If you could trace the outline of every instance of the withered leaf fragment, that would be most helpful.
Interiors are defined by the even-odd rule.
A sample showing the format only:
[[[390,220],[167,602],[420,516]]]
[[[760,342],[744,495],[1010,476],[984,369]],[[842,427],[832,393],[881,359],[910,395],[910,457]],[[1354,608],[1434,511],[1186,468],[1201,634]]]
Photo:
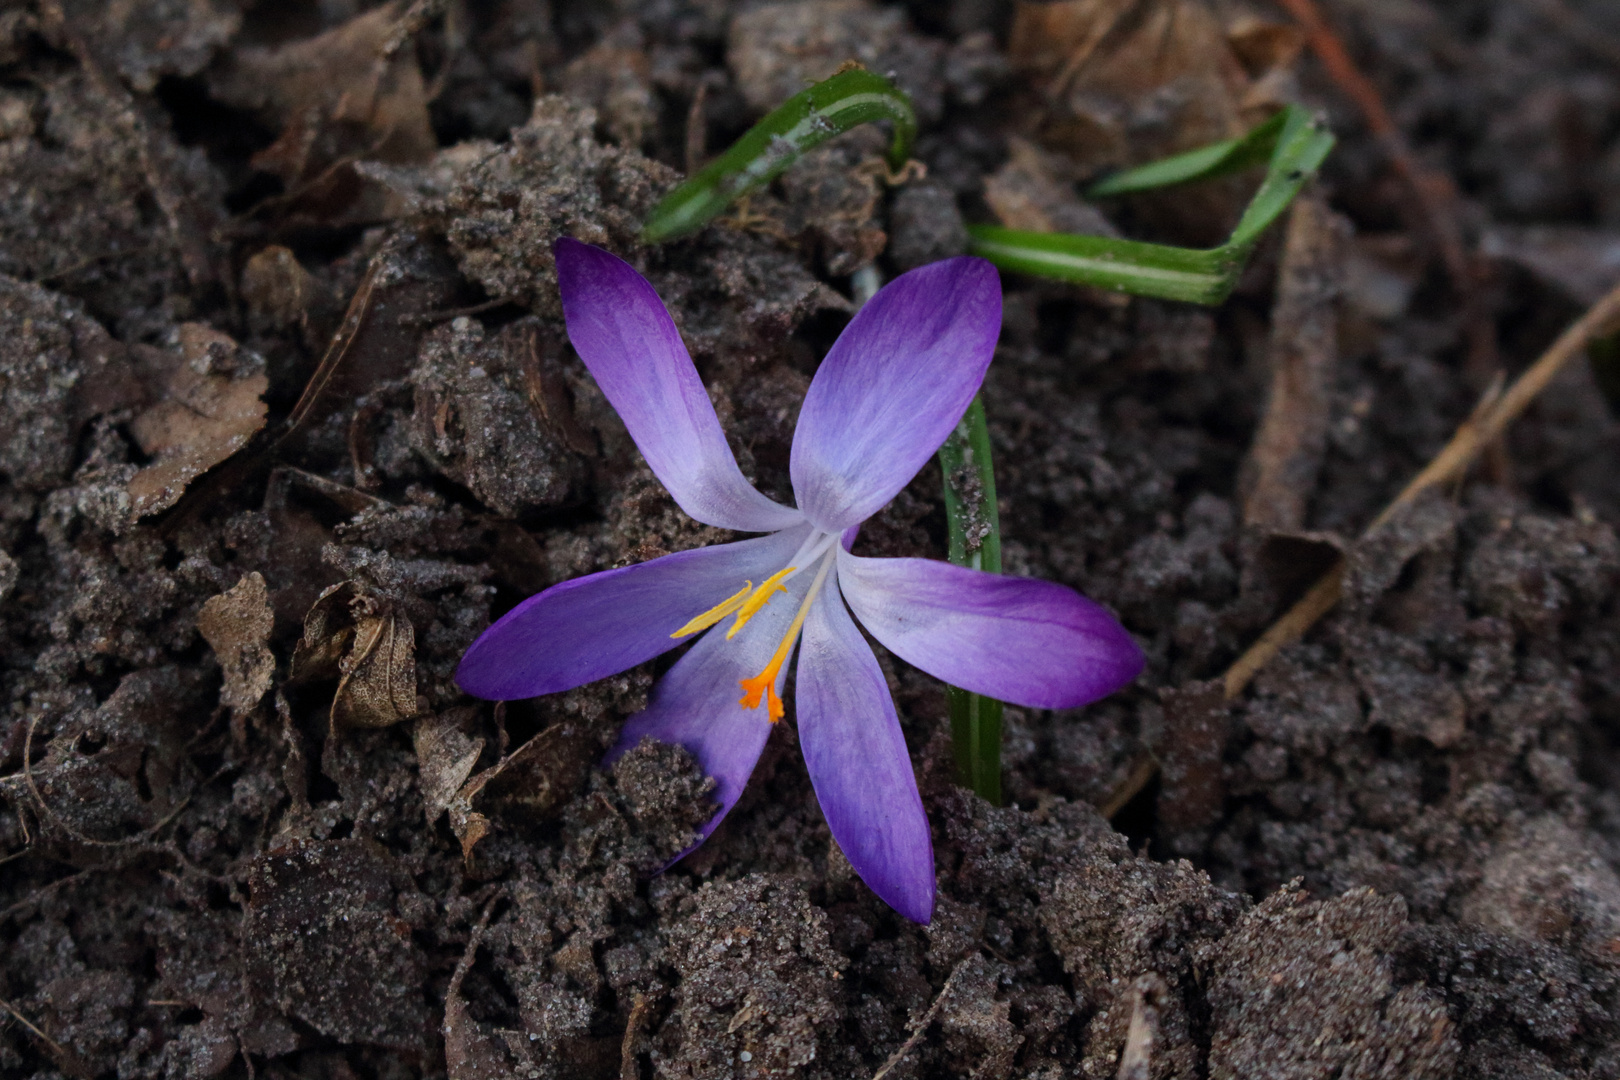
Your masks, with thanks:
[[[224,681],[219,700],[239,718],[253,710],[271,685],[275,668],[275,659],[268,646],[275,619],[264,578],[256,571],[248,574],[229,590],[206,601],[198,614],[197,629],[213,649],[221,665]]]
[[[291,674],[295,681],[335,677],[339,678],[331,713],[332,728],[355,727],[381,728],[417,715],[414,627],[393,602],[355,581],[346,581],[325,590],[305,618],[304,633],[295,650]]]
[[[470,860],[475,845],[491,830],[489,818],[474,808],[475,802],[489,810],[510,812],[528,822],[543,821],[572,796],[597,752],[595,742],[574,726],[564,723],[547,727],[494,766],[469,779],[448,805],[451,827],[462,846],[464,858]]]
[[[427,108],[427,92],[406,19],[408,4],[397,2],[372,9],[326,33],[275,48],[247,47],[236,50],[231,62],[211,80],[211,91],[222,103],[253,110],[282,131],[278,142],[255,156],[255,164],[291,183],[309,179],[339,161],[360,158],[394,162],[423,161],[437,148]]]
[[[475,710],[461,707],[444,713],[419,717],[412,730],[414,748],[417,756],[426,817],[430,826],[448,808],[476,765],[485,741],[463,734],[460,726],[462,718]]]
[[[179,328],[181,359],[168,381],[163,400],[134,418],[129,428],[144,453],[155,459],[127,482],[132,521],[175,505],[189,482],[233,455],[265,426],[267,407],[262,398],[269,385],[260,362],[237,356],[237,344],[229,337],[202,324],[188,323]]]

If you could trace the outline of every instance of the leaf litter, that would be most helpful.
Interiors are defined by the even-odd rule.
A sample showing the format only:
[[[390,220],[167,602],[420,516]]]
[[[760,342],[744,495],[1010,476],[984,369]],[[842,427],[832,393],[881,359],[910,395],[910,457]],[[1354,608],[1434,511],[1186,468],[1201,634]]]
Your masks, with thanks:
[[[131,1075],[758,1076],[1300,1076],[1613,1076],[1617,1066],[1615,723],[1620,716],[1616,422],[1577,358],[1507,433],[1508,472],[1428,494],[1363,543],[1348,543],[1475,411],[1468,310],[1430,269],[1405,182],[1285,20],[1260,8],[1203,2],[950,4],[929,12],[844,0],[614,11],[536,4],[243,7],[212,0],[80,17],[76,4],[0,13],[0,552],[0,907],[9,1023],[0,1028],[0,1071]],[[950,256],[986,215],[1191,244],[1243,200],[1242,182],[1097,209],[1077,195],[1102,170],[1229,135],[1294,99],[1329,110],[1341,140],[1316,207],[1262,249],[1231,303],[1215,315],[1007,276],[1004,336],[986,388],[1009,571],[1060,579],[1112,605],[1150,653],[1142,685],[1081,715],[1008,710],[1002,809],[954,791],[942,690],[899,661],[884,660],[935,828],[942,901],[929,929],[902,924],[868,895],[826,834],[786,723],[774,734],[750,792],[704,849],[660,875],[710,813],[709,785],[682,752],[646,743],[605,772],[592,767],[651,686],[651,669],[499,711],[460,696],[451,679],[459,654],[495,614],[555,581],[723,539],[679,515],[563,341],[549,257],[557,234],[608,244],[667,296],[749,478],[784,493],[796,402],[850,305],[847,273]],[[1473,299],[1515,370],[1608,288],[1620,107],[1613,68],[1522,4],[1500,0],[1466,17],[1441,6],[1334,5],[1331,15],[1417,153],[1458,181],[1461,233],[1499,277]],[[917,99],[927,177],[891,187],[868,170],[865,135],[831,143],[757,199],[770,227],[715,227],[665,248],[639,245],[640,219],[679,178],[696,115],[708,149],[852,56],[894,76]],[[1237,702],[1191,700],[1342,552],[1345,598],[1305,639],[1276,652]],[[939,477],[925,474],[862,534],[867,554],[940,557]],[[1109,822],[1096,812],[1146,761],[1165,765]],[[1612,35],[1605,6],[1567,5]]]

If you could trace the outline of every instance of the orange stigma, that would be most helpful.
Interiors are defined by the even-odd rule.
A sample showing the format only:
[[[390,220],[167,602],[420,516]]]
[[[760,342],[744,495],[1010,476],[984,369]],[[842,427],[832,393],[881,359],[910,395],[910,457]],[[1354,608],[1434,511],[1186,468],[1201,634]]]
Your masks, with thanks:
[[[767,704],[769,718],[772,723],[780,721],[785,714],[784,706],[775,689],[775,681],[786,652],[779,652],[759,675],[739,681],[745,692],[739,703],[747,709],[760,707],[762,696]]]
[[[758,708],[763,698],[767,705],[769,718],[773,724],[782,719],[785,712],[782,702],[775,689],[776,680],[798,637],[811,605],[819,591],[832,565],[830,561],[825,560],[780,643],[764,669],[755,677],[738,680],[745,693],[739,704],[748,709]]]

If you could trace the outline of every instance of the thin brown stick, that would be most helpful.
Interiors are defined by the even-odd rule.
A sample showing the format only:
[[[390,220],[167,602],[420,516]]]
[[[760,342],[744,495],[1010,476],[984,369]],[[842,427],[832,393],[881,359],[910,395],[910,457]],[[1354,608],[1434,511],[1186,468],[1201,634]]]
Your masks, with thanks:
[[[368,267],[361,283],[351,300],[341,324],[331,339],[324,355],[289,416],[286,427],[277,441],[278,446],[286,442],[308,418],[351,348],[370,310],[377,274],[377,264],[374,260]]]
[[[0,1007],[37,1038],[46,1048],[48,1053],[59,1069],[70,1075],[89,1079],[93,1074],[76,1055],[58,1043],[30,1021],[12,1005],[4,999],[0,999]]]
[[[1232,665],[1223,676],[1223,691],[1227,701],[1235,700],[1259,671],[1284,648],[1303,637],[1312,625],[1336,605],[1341,596],[1345,564],[1341,559],[1327,572]]]
[[[1268,346],[1271,380],[1265,411],[1245,463],[1241,489],[1243,525],[1261,533],[1301,529],[1327,443],[1331,398],[1332,373],[1337,361],[1337,301],[1342,283],[1346,226],[1329,208],[1321,192],[1313,188],[1301,193],[1289,214]]]
[[[644,1027],[653,1005],[662,994],[636,992],[621,1042],[620,1067],[620,1080],[639,1080],[640,1076],[637,1047]]]
[[[1500,396],[1492,398],[1459,428],[1450,441],[1374,520],[1362,537],[1369,536],[1388,523],[1401,508],[1413,502],[1425,491],[1461,478],[1485,448],[1493,444],[1549,383],[1595,337],[1603,335],[1620,317],[1620,286],[1616,287],[1561,334],[1551,347]],[[1258,671],[1286,646],[1300,639],[1319,619],[1336,605],[1341,593],[1345,565],[1342,560],[1319,579],[1310,590],[1257,640],[1228,670],[1223,678],[1228,701],[1240,695]]]
[[[1449,442],[1374,520],[1363,535],[1364,539],[1388,523],[1401,508],[1413,502],[1425,491],[1459,480],[1484,451],[1496,444],[1506,428],[1591,340],[1612,332],[1620,321],[1620,289],[1618,285],[1574,323],[1504,393],[1489,392],[1479,408],[1462,424]],[[1302,639],[1312,626],[1336,606],[1342,594],[1346,562],[1341,559],[1318,579],[1308,591],[1261,635],[1222,675],[1224,698],[1229,702],[1237,699],[1260,671],[1286,647]],[[1150,754],[1143,756],[1126,779],[1098,810],[1110,819],[1144,789],[1158,771],[1159,761]]]
[[[1416,160],[1372,80],[1363,73],[1314,0],[1278,0],[1302,27],[1309,45],[1335,83],[1346,93],[1362,114],[1370,132],[1382,143],[1392,166],[1410,188],[1427,215],[1442,258],[1460,290],[1470,277],[1466,250],[1454,215],[1438,196],[1439,187],[1427,175],[1427,170]]]
[[[1362,72],[1314,0],[1278,0],[1303,28],[1309,45],[1330,76],[1362,113],[1369,130],[1380,143],[1391,165],[1406,187],[1423,218],[1422,227],[1429,233],[1465,314],[1464,326],[1468,341],[1468,370],[1477,387],[1483,387],[1500,367],[1495,326],[1481,287],[1484,268],[1468,251],[1456,211],[1455,189],[1449,177],[1425,166],[1416,158],[1373,82]],[[1505,474],[1505,456],[1498,461],[1497,474]]]
[[[91,871],[85,870],[64,877],[35,889],[29,896],[0,910],[0,922],[3,922],[14,914],[40,901],[49,894],[70,884],[85,878]]]
[[[1568,4],[1566,0],[1533,0],[1532,5],[1557,29],[1565,35],[1572,45],[1587,51],[1592,55],[1613,64],[1620,65],[1620,37],[1603,30]]]
[[[81,832],[47,804],[34,778],[31,761],[33,741],[40,717],[36,715],[30,721],[26,730],[21,775],[43,821],[53,823],[76,842],[89,847],[113,849],[143,845],[180,815],[189,804],[191,796],[187,796],[166,816],[133,836],[117,840],[99,840]],[[168,849],[153,846],[153,850],[164,851]]]
[[[1158,757],[1150,751],[1146,751],[1138,758],[1127,777],[1110,792],[1109,796],[1098,808],[1098,812],[1106,819],[1113,819],[1135,796],[1141,792],[1158,772],[1160,765]]]
[[[706,153],[707,137],[706,105],[708,89],[707,83],[700,81],[695,91],[687,114],[684,144],[684,162],[686,174],[693,177],[700,169]]]
[[[895,1052],[873,1076],[871,1080],[881,1080],[901,1062],[917,1044],[926,1032],[943,1004],[953,989],[959,976],[974,956],[970,955],[958,963],[947,979],[941,990],[929,1008],[916,1024],[911,1034],[902,1046]]]

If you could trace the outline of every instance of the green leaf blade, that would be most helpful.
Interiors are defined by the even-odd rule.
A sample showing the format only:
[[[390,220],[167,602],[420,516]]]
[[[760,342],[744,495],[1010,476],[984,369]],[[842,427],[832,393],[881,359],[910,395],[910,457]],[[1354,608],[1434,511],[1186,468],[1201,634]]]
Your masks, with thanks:
[[[1208,250],[1078,234],[1026,232],[985,225],[970,226],[971,250],[1003,269],[1143,296],[1209,305],[1221,304],[1230,295],[1256,242],[1321,166],[1336,140],[1310,112],[1292,104],[1243,136],[1118,173],[1092,186],[1088,193],[1093,196],[1128,194],[1225,175],[1267,161],[1267,172],[1226,244]]]
[[[766,116],[720,156],[665,196],[643,224],[643,239],[649,243],[665,242],[696,231],[737,199],[770,183],[809,150],[863,123],[888,120],[895,126],[887,161],[891,169],[901,169],[909,157],[918,124],[908,96],[887,79],[861,68],[850,68],[800,92]]]
[[[959,425],[937,452],[944,479],[944,499],[948,531],[948,558],[953,564],[994,573],[1001,572],[1001,548],[996,491],[988,430],[982,395],[976,395]],[[953,750],[960,782],[996,806],[1001,804],[1001,769],[1000,758],[1003,703],[949,685]]]

